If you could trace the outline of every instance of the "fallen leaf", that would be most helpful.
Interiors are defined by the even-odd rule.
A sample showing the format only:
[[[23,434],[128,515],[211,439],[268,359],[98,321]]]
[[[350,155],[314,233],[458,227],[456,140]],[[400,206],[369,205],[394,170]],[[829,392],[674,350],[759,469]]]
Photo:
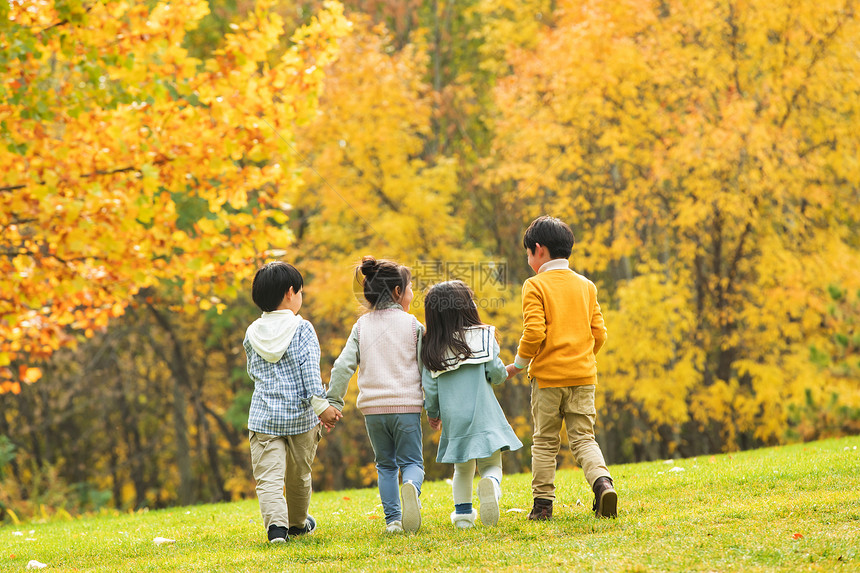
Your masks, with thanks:
[[[346,497],[341,498],[345,501],[350,501],[350,498],[345,496]]]
[[[792,538],[796,540],[801,539],[804,537],[801,533],[794,533],[792,536]]]
[[[379,516],[374,514],[375,515],[372,515],[368,516],[368,519],[379,519]]]

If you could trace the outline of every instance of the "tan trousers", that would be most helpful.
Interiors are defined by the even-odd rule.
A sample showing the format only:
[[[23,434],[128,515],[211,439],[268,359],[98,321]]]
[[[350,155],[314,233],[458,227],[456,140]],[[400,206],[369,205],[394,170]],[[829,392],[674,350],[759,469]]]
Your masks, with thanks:
[[[289,436],[274,436],[250,431],[251,459],[257,494],[265,529],[272,525],[287,527],[303,527],[306,521],[312,487],[311,468],[321,436],[321,430],[319,425],[305,433]]]
[[[534,426],[532,453],[532,482],[533,498],[555,499],[555,476],[560,445],[560,433],[563,421],[566,426],[570,450],[576,461],[583,470],[586,479],[591,486],[600,477],[611,477],[594,435],[595,411],[595,386],[591,385],[556,388],[539,388],[537,382],[531,381],[531,404]]]

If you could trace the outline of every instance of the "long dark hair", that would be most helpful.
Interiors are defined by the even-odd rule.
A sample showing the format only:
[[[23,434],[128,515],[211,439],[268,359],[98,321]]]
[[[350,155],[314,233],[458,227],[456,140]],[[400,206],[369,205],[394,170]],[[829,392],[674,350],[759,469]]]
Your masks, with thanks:
[[[461,280],[453,280],[435,284],[426,294],[424,303],[425,307],[426,333],[422,344],[421,359],[426,368],[432,371],[442,371],[452,365],[444,360],[449,348],[460,360],[472,357],[472,353],[466,341],[465,332],[467,328],[483,324],[480,319],[472,290]]]
[[[363,294],[371,309],[375,309],[385,302],[394,301],[395,297],[394,293],[396,288],[400,287],[401,294],[405,291],[411,281],[411,272],[408,267],[391,261],[383,260],[377,260],[371,256],[364,256],[357,272],[364,274],[363,287]]]

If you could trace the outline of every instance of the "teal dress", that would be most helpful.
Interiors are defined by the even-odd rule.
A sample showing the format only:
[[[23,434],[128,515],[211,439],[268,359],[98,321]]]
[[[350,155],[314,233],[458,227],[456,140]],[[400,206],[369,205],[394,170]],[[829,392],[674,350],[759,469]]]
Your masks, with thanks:
[[[422,379],[425,395],[425,408],[429,417],[442,419],[442,429],[436,461],[442,463],[461,463],[474,459],[486,458],[499,450],[517,450],[523,446],[509,424],[493,391],[493,385],[499,385],[507,379],[507,373],[504,364],[498,356],[499,348],[494,336],[494,328],[490,326],[469,328],[467,341],[474,355],[465,361],[450,357],[451,366],[443,372],[431,372],[424,367]]]

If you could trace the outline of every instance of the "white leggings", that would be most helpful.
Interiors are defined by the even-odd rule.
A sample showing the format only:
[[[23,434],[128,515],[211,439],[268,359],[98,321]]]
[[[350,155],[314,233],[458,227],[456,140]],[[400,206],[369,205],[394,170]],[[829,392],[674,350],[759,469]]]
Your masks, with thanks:
[[[472,503],[473,483],[476,466],[478,471],[482,477],[489,477],[494,479],[500,485],[502,477],[501,451],[499,449],[487,458],[475,459],[466,462],[454,464],[453,489],[453,496],[454,504]]]

